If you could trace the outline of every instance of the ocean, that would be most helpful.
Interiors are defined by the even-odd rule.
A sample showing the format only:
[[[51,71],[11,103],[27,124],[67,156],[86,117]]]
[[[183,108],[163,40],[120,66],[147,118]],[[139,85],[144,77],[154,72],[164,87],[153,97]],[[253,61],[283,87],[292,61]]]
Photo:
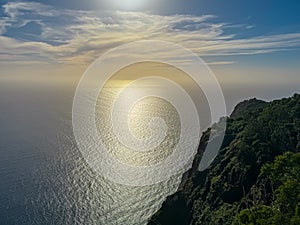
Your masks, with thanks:
[[[91,168],[82,155],[77,146],[72,129],[72,106],[75,86],[57,82],[26,82],[6,81],[0,83],[0,196],[0,224],[7,225],[73,224],[138,225],[147,224],[147,220],[159,209],[166,197],[176,191],[181,179],[181,175],[176,175],[162,182],[146,186],[135,187],[122,185],[105,178]],[[138,133],[141,128],[136,124],[137,120],[133,120],[133,126]],[[98,129],[101,129],[101,117],[99,117]],[[150,101],[148,106],[153,107],[154,102]],[[161,106],[162,113],[167,109]],[[127,157],[127,161],[132,164],[131,159]],[[138,106],[145,109],[145,104]]]

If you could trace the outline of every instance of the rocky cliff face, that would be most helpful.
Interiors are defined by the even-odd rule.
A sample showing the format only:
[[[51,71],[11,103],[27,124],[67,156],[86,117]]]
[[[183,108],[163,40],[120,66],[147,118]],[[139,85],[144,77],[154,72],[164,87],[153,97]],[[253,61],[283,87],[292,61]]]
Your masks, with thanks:
[[[273,162],[275,157],[283,154],[288,151],[293,152],[300,152],[300,95],[295,94],[293,97],[274,101],[269,103],[255,99],[245,101],[237,105],[231,116],[227,118],[227,128],[224,141],[220,151],[218,155],[212,164],[207,170],[200,172],[198,170],[199,163],[208,141],[210,132],[214,127],[206,131],[202,136],[198,151],[194,161],[192,169],[185,174],[181,185],[178,192],[168,198],[163,205],[160,211],[156,213],[148,223],[152,225],[175,225],[204,224],[233,224],[238,214],[244,209],[251,207],[256,204],[260,204],[271,205],[274,194],[268,181],[260,176],[261,169],[266,163]]]

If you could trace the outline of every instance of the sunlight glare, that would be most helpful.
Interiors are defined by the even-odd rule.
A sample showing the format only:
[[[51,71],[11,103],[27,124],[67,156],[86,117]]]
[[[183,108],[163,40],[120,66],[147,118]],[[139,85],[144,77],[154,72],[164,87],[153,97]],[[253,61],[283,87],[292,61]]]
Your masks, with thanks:
[[[129,10],[132,10],[141,9],[145,6],[148,1],[149,0],[113,0],[113,4],[118,8]]]

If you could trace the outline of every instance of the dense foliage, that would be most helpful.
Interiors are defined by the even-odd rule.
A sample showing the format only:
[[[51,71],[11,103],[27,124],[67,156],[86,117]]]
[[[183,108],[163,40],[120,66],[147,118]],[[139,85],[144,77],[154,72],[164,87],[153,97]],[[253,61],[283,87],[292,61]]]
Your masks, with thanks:
[[[224,141],[218,156],[208,170],[201,172],[197,170],[199,161],[207,144],[210,132],[218,128],[218,123],[204,133],[192,168],[186,175],[178,192],[166,200],[161,209],[148,224],[174,225],[203,224],[223,224],[227,225],[238,224],[254,225],[259,224],[299,224],[299,213],[300,209],[299,202],[300,193],[299,170],[300,135],[300,95],[294,95],[293,97],[275,101],[269,103],[254,99],[239,103],[231,116],[227,120],[227,128]]]
[[[300,153],[286,153],[282,156],[276,157],[275,162],[266,164],[262,169],[260,176],[269,180],[271,188],[271,194],[273,198],[271,205],[255,205],[248,209],[242,210],[236,218],[235,224],[252,225],[256,224],[259,225],[280,225],[284,224],[299,225],[300,223],[300,157]]]

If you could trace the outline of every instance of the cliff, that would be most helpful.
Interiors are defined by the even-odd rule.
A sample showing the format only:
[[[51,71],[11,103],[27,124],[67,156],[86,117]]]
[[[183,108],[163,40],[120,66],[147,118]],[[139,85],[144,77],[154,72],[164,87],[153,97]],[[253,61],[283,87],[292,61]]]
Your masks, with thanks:
[[[300,151],[300,95],[296,94],[292,97],[274,101],[268,103],[257,99],[248,100],[238,104],[232,114],[227,118],[227,128],[221,149],[217,157],[207,170],[200,172],[198,169],[199,163],[208,140],[211,129],[207,130],[202,136],[198,151],[194,161],[192,169],[185,174],[178,192],[168,197],[162,207],[149,222],[150,225],[159,225],[220,224],[264,224],[249,220],[250,216],[254,221],[255,216],[248,214],[255,208],[264,207],[274,209],[273,214],[278,211],[274,204],[278,202],[276,199],[280,186],[274,177],[280,177],[278,173],[272,176],[266,174],[264,169],[286,154],[295,154]],[[295,211],[291,215],[282,213],[282,217],[279,224],[291,224],[290,219],[296,215],[296,207],[300,206],[299,199],[291,199]],[[300,196],[300,190],[292,189],[297,192],[292,194]],[[299,181],[294,181],[299,186]],[[263,221],[259,217],[257,221]],[[294,167],[292,170],[298,171]]]

